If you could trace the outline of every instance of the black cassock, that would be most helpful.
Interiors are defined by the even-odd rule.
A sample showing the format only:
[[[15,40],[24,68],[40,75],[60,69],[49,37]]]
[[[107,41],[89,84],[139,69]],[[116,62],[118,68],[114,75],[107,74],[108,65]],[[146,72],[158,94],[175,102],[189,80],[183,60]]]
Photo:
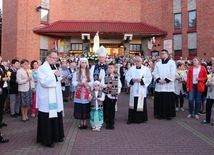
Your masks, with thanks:
[[[165,118],[170,119],[172,117],[176,117],[175,107],[174,96],[174,92],[155,92],[154,103],[154,116],[160,118]]]
[[[146,98],[144,98],[144,102],[143,111],[137,111],[137,109],[138,97],[134,97],[134,109],[129,109],[128,118],[128,122],[131,123],[140,123],[148,121],[147,108]]]

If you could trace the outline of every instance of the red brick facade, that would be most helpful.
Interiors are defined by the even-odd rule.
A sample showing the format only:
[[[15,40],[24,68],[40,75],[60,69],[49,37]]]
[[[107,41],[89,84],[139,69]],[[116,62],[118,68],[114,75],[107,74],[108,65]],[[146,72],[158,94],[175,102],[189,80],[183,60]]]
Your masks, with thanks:
[[[106,1],[94,0],[80,0],[76,1],[66,0],[60,0],[54,1],[50,0],[50,5],[49,24],[59,20],[70,20],[93,21],[113,21],[136,22],[144,22],[158,27],[167,31],[167,35],[157,39],[156,45],[160,44],[160,46],[153,47],[153,50],[159,50],[163,48],[163,40],[173,39],[174,25],[173,0],[110,0]],[[31,31],[35,28],[40,26],[40,16],[41,12],[36,12],[36,7],[41,6],[41,0],[27,0],[23,1],[15,0],[5,0],[3,3],[3,12],[2,45],[2,54],[4,59],[11,59],[15,57],[31,59],[39,59],[40,53],[40,36]],[[213,31],[214,23],[214,18],[212,18],[214,11],[214,1],[206,0],[196,2],[197,10],[197,46],[198,56],[208,58],[214,55],[212,49],[214,46],[214,35]],[[187,0],[182,0],[182,57],[188,57],[188,19]],[[51,49],[54,47],[53,41],[58,37],[53,38],[49,37],[49,43],[48,48]]]
[[[213,19],[214,11],[214,1],[206,0],[202,0],[204,1],[197,1],[197,34],[198,56],[200,57],[204,57],[209,58],[213,56],[214,56],[214,17]],[[204,53],[206,53],[206,56],[204,56]]]

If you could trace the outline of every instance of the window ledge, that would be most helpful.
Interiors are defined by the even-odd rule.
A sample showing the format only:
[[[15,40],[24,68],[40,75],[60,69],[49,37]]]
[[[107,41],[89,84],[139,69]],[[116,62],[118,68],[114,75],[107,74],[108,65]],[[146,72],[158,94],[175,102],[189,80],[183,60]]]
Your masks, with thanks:
[[[173,35],[178,34],[182,34],[182,30],[180,29],[178,30],[174,30]]]
[[[196,27],[192,28],[188,28],[187,34],[188,33],[197,32],[197,31]]]
[[[191,60],[195,57],[197,56],[195,55],[189,55],[188,58],[188,60]]]
[[[50,25],[49,24],[48,22],[41,21],[40,24],[46,25]]]
[[[179,58],[183,56],[174,56],[174,60],[179,60],[181,59]]]

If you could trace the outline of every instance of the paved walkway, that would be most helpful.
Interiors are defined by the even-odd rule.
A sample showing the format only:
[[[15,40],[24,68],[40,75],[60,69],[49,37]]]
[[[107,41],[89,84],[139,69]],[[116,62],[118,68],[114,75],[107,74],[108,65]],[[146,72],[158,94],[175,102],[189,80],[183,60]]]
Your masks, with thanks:
[[[187,114],[187,103],[185,103],[186,112],[177,112],[177,117],[171,121],[165,120],[158,120],[153,117],[153,101],[149,96],[147,100],[148,104],[148,115],[149,119],[148,123],[127,125],[128,100],[129,96],[125,94],[121,94],[118,103],[118,110],[116,113],[116,117],[115,130],[108,130],[102,128],[101,132],[92,132],[90,129],[86,130],[78,130],[78,121],[74,120],[72,115],[73,113],[73,102],[65,103],[65,109],[64,128],[66,137],[64,142],[60,143],[55,143],[55,148],[48,148],[36,143],[36,136],[37,118],[33,118],[28,122],[21,122],[21,118],[11,118],[9,113],[4,115],[4,120],[8,125],[7,127],[3,127],[0,131],[3,133],[5,138],[9,138],[11,142],[4,144],[0,144],[0,155],[7,155],[11,154],[20,155],[32,155],[37,154],[52,155],[56,155],[60,154],[64,155],[77,155],[75,154],[84,155],[86,154],[97,155],[105,154],[112,155],[128,154],[151,155],[209,155],[214,154],[214,128],[210,125],[201,125],[200,122],[206,117],[201,115],[199,121],[193,118],[189,119],[186,118]]]

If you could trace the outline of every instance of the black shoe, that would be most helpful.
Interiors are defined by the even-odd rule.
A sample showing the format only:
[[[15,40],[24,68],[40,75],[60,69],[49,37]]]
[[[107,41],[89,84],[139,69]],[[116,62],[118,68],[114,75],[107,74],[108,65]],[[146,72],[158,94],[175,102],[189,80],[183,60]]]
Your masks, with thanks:
[[[79,129],[82,130],[83,129],[83,125],[79,124]]]
[[[1,141],[0,139],[0,143],[5,143],[9,142],[9,139],[2,139]]]
[[[200,115],[205,115],[207,113],[205,112],[201,112]]]
[[[59,140],[59,142],[63,142],[65,140],[63,138]]]
[[[162,119],[163,117],[162,116],[158,116],[157,119]]]
[[[131,121],[127,121],[127,124],[131,124]]]
[[[65,99],[62,101],[67,102],[68,102],[68,99]]]
[[[107,125],[105,128],[108,130],[110,130],[110,127]]]
[[[203,120],[201,123],[202,124],[210,124],[210,121]]]
[[[165,119],[170,120],[171,120],[171,117],[168,117]]]
[[[0,125],[3,127],[8,125],[6,123],[1,123]]]
[[[87,129],[88,128],[87,125],[83,125],[83,129]]]
[[[12,115],[11,116],[11,117],[16,118],[18,117],[16,116],[18,115],[14,114]]]
[[[20,121],[25,122],[28,120],[23,120],[23,119]]]
[[[116,129],[115,128],[113,124],[110,128],[112,130]]]
[[[22,116],[21,113],[16,113],[16,116]]]
[[[50,144],[45,145],[50,148],[54,147],[54,144],[52,143]]]
[[[10,141],[8,139],[4,139],[1,133],[0,134],[0,143],[6,143]]]

